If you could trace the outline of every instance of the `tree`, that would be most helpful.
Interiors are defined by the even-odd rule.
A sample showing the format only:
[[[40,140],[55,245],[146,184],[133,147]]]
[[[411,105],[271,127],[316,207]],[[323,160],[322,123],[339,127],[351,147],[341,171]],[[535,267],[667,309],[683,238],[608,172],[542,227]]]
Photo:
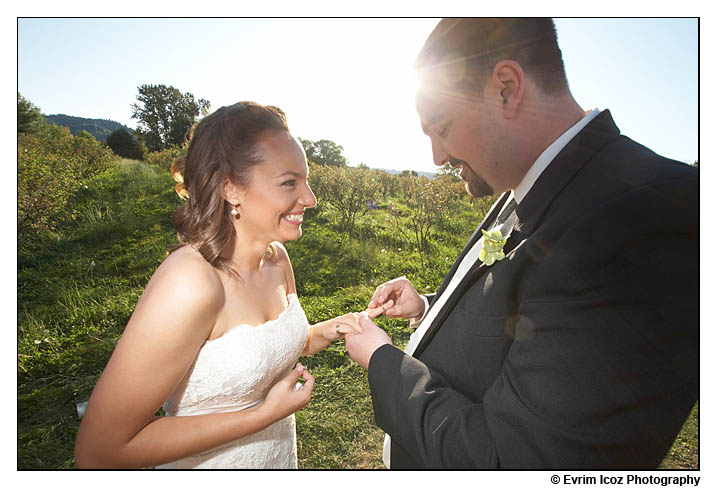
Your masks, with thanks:
[[[111,133],[107,138],[106,141],[107,146],[113,151],[113,153],[119,156],[132,159],[143,159],[144,153],[140,144],[137,139],[130,134],[126,129],[120,128]]]
[[[18,109],[17,107],[17,133],[36,133],[44,122],[44,117],[39,108],[34,105],[28,100],[21,96],[21,95],[18,91],[17,96]]]
[[[181,146],[188,131],[200,115],[204,116],[209,112],[210,102],[202,98],[195,101],[194,95],[190,93],[182,93],[177,89],[171,86],[161,85],[143,85],[138,87],[137,104],[132,104],[133,113],[131,117],[138,120],[138,133],[141,134],[147,149],[151,151],[159,151],[174,145]]]
[[[324,139],[317,141],[306,140],[299,138],[304,148],[308,160],[320,165],[342,167],[347,167],[347,162],[346,158],[343,154],[343,147],[329,140]]]

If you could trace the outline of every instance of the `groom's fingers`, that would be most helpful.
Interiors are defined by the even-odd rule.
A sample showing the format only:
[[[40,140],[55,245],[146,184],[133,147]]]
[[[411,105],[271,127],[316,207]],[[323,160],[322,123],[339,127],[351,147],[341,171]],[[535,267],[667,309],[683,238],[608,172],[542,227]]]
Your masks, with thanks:
[[[393,305],[393,307],[390,307],[385,310],[384,314],[388,317],[392,318],[393,317],[401,317],[405,313],[404,308],[400,305]]]
[[[375,291],[368,305],[368,308],[372,309],[376,308],[383,303],[383,298],[382,294],[383,290],[383,286],[379,286]]]
[[[379,286],[375,291],[368,305],[368,308],[375,308],[383,304],[394,292],[396,283],[393,281],[389,281]]]

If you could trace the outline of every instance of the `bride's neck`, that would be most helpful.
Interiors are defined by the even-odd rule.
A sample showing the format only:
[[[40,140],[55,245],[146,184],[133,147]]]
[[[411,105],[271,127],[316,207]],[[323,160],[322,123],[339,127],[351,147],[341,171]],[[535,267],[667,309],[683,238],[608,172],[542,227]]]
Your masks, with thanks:
[[[231,266],[241,275],[250,275],[260,271],[264,262],[264,259],[269,243],[244,236],[237,233],[227,250],[222,254],[224,258],[228,260]]]

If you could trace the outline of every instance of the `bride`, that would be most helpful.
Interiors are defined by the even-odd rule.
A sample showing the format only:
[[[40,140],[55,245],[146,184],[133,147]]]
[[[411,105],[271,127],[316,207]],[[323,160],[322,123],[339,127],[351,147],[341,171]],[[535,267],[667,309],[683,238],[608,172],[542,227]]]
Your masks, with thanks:
[[[303,212],[317,203],[307,183],[307,163],[302,147],[290,133],[282,110],[249,102],[243,102],[216,111],[197,124],[186,155],[173,165],[178,192],[188,200],[175,212],[174,223],[180,243],[154,273],[90,398],[75,443],[75,460],[78,468],[297,468],[294,413],[308,405],[315,379],[297,361],[300,356],[314,354],[348,332],[361,332],[357,314],[348,314],[310,326],[298,301],[291,263],[282,242],[300,238]],[[153,416],[164,403],[166,417]]]

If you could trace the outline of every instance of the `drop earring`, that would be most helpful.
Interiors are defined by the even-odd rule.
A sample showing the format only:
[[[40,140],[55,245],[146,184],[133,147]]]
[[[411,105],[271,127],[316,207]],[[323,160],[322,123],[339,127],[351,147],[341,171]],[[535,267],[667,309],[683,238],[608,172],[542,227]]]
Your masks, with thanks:
[[[238,208],[239,208],[239,204],[236,204],[231,210],[230,212],[237,220],[240,219],[240,216]]]

